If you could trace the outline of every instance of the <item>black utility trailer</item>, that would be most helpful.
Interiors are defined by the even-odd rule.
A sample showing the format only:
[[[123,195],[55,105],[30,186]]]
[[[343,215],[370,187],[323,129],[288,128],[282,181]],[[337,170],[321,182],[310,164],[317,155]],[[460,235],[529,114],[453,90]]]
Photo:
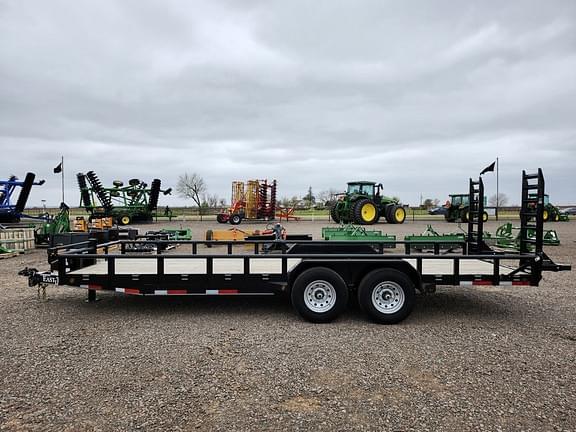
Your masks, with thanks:
[[[536,174],[522,174],[521,248],[519,253],[500,252],[487,246],[483,239],[483,224],[482,220],[484,195],[482,180],[470,182],[470,215],[467,238],[462,243],[462,254],[442,253],[441,245],[436,244],[434,254],[412,253],[411,241],[397,241],[405,246],[405,254],[389,254],[385,242],[274,241],[274,248],[269,248],[270,241],[256,240],[233,242],[155,240],[156,255],[134,255],[129,253],[131,240],[121,240],[98,245],[90,241],[49,250],[50,272],[41,273],[28,268],[20,273],[27,275],[31,286],[53,284],[74,286],[87,289],[89,300],[95,300],[97,291],[112,291],[128,295],[148,296],[217,295],[260,295],[289,294],[294,307],[305,319],[315,322],[329,322],[345,310],[350,295],[357,295],[361,308],[374,320],[381,323],[396,323],[408,316],[414,306],[416,290],[433,291],[437,285],[469,286],[480,285],[505,286],[538,286],[543,271],[571,270],[570,265],[557,265],[542,251],[544,179],[541,170]],[[169,243],[178,243],[187,253],[163,253]],[[528,238],[527,229],[536,230],[536,238]],[[226,253],[218,254],[217,246],[223,245]]]

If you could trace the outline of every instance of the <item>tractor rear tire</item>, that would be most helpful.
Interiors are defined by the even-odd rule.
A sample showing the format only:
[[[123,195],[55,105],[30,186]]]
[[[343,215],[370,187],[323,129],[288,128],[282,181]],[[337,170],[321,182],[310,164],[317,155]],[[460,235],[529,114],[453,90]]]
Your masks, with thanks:
[[[547,222],[548,221],[550,217],[550,213],[549,212],[547,209],[544,209],[543,212],[543,222]]]
[[[483,222],[487,222],[489,220],[489,216],[487,212],[483,212]]]
[[[242,219],[241,215],[237,214],[234,214],[230,216],[229,221],[231,225],[238,225],[241,223]]]
[[[466,211],[462,211],[460,215],[461,222],[466,223],[470,222],[469,221],[469,212],[467,209]]]
[[[375,223],[377,219],[378,213],[378,209],[376,205],[372,200],[368,199],[361,199],[354,204],[354,223],[361,225],[371,225]]]
[[[335,203],[331,206],[330,211],[330,215],[332,220],[336,223],[340,223],[341,222],[340,215],[339,217],[337,206],[338,208],[338,203]]]
[[[399,205],[393,205],[395,206],[391,206],[390,214],[392,223],[395,224],[403,224],[406,218],[406,212],[403,206]]]

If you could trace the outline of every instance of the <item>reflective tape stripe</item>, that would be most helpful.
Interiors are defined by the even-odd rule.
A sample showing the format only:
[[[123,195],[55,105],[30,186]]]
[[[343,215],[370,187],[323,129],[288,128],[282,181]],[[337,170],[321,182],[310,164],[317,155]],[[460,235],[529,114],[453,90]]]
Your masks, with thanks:
[[[480,285],[485,285],[489,286],[494,284],[490,281],[488,280],[474,280],[472,284],[477,286]]]
[[[82,288],[93,290],[100,290],[104,288],[100,285],[92,284],[88,284],[86,285],[80,285],[81,289]]]
[[[239,294],[239,291],[236,289],[221,289],[219,290],[206,290],[206,295],[232,295]]]
[[[499,284],[495,285],[491,281],[487,280],[476,280],[472,281],[461,281],[460,284],[462,286],[530,286],[530,281],[501,281]]]
[[[115,291],[119,293],[122,293],[130,295],[140,295],[140,290],[131,288],[115,288]]]

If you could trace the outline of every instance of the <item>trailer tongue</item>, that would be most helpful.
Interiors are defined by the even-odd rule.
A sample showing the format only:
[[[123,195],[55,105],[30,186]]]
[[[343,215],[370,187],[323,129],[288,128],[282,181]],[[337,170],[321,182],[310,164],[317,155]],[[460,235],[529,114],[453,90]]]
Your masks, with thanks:
[[[148,296],[215,295],[260,295],[289,294],[294,307],[301,316],[312,322],[329,322],[345,311],[350,295],[357,295],[360,306],[370,318],[379,323],[397,323],[410,314],[415,303],[415,290],[433,291],[436,285],[471,286],[485,285],[502,286],[538,286],[543,272],[571,270],[571,266],[555,264],[542,250],[544,178],[540,169],[537,174],[523,174],[520,246],[518,252],[502,253],[493,250],[484,242],[482,217],[484,196],[482,180],[470,182],[468,231],[466,238],[460,241],[462,253],[440,254],[443,248],[436,242],[433,254],[414,253],[409,240],[395,242],[405,247],[405,254],[390,253],[385,240],[354,241],[275,241],[275,248],[269,248],[270,240],[253,240],[234,242],[155,240],[157,255],[133,255],[129,253],[131,241],[124,240],[98,245],[88,242],[51,249],[49,253],[51,272],[39,272],[34,269],[26,269],[20,273],[28,277],[30,286],[67,285],[88,289],[88,300],[95,300],[97,291],[111,291],[128,295]],[[178,244],[186,253],[164,254],[165,244]],[[214,254],[214,249],[207,247],[225,245],[226,253]],[[451,246],[458,241],[448,240]]]

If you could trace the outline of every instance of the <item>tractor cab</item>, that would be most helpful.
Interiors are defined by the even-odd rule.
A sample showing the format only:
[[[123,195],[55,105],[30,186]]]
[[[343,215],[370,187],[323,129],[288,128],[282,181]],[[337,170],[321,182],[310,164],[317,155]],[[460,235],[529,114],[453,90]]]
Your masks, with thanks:
[[[353,195],[358,195],[365,196],[371,199],[374,199],[380,196],[380,191],[383,187],[381,183],[377,185],[375,182],[361,181],[355,182],[349,182],[347,185],[347,190],[346,195],[352,196]]]
[[[469,220],[469,194],[450,194],[449,199],[444,206],[448,211],[444,214],[446,221],[451,222],[462,222],[467,223]],[[484,210],[482,217],[484,222],[488,221],[488,213]],[[484,197],[484,206],[486,206],[486,197]]]
[[[469,195],[467,194],[452,194],[448,196],[450,197],[450,199],[447,203],[446,207],[456,207],[458,208],[463,207],[467,207],[468,205],[469,199]]]

